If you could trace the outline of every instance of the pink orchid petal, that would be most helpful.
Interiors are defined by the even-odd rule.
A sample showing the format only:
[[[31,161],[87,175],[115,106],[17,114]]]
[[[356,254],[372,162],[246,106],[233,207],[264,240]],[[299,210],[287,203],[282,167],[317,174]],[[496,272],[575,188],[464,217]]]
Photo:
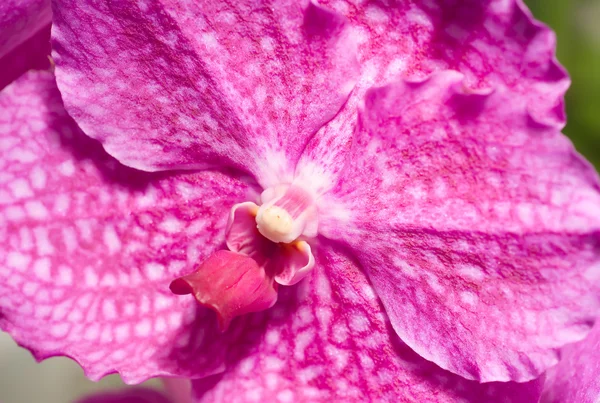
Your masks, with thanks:
[[[276,282],[282,285],[292,285],[296,284],[307,276],[311,271],[315,264],[315,260],[310,245],[305,241],[298,241],[282,247],[279,254],[272,264],[275,269],[273,271],[278,273],[274,278]]]
[[[50,26],[48,25],[33,36],[4,56],[0,58],[0,90],[1,90],[24,73],[30,70],[51,70],[50,53]]]
[[[320,3],[346,15],[349,20],[354,33],[362,39],[358,52],[359,61],[363,67],[363,74],[374,83],[382,83],[402,77],[423,78],[433,72],[450,69],[462,72],[469,87],[485,88],[503,86],[520,95],[527,103],[535,118],[563,127],[565,120],[563,105],[563,96],[569,85],[568,75],[555,58],[556,39],[553,32],[535,19],[521,0],[500,0],[484,1],[474,0],[454,1],[436,0],[425,2],[394,2],[385,6],[369,2],[356,7],[348,1],[325,0]]]
[[[570,142],[553,127],[534,121],[518,98],[499,88],[492,93],[468,90],[462,74],[448,70],[421,82],[400,82],[370,91],[360,115],[353,151],[339,186],[319,200],[319,233],[349,245],[368,272],[399,336],[421,356],[465,378],[483,381],[529,381],[557,362],[556,349],[585,337],[599,309],[598,294],[592,290],[592,282],[600,280],[600,186],[594,170],[575,151]]]
[[[153,0],[141,3],[123,2],[109,4],[101,0],[88,1],[84,7],[76,0],[55,0],[53,38],[57,78],[67,109],[87,134],[100,140],[108,152],[127,165],[150,171],[228,165],[254,173],[265,188],[290,179],[297,161],[309,138],[339,111],[353,87],[357,65],[351,41],[345,30],[345,19],[308,1],[232,2]]]
[[[103,392],[93,395],[77,401],[77,403],[172,403],[172,401],[159,391],[153,389],[137,387],[137,388],[126,389],[121,391]]]
[[[600,397],[600,326],[596,325],[584,340],[561,349],[561,360],[557,366],[549,370],[544,387],[541,403],[569,403],[573,402],[584,403],[594,403],[599,401]]]
[[[0,90],[10,83],[22,74],[31,69],[45,70],[50,68],[50,28],[51,12],[49,0],[28,0],[24,1],[6,0],[0,3]]]
[[[420,357],[400,341],[394,332],[372,288],[361,269],[348,258],[334,251],[328,245],[318,249],[316,269],[306,280],[295,287],[281,287],[277,305],[269,310],[251,316],[239,342],[231,345],[227,361],[228,368],[224,373],[193,382],[197,402],[265,402],[278,401],[301,402],[349,401],[482,402],[535,402],[541,393],[542,380],[522,384],[506,383],[478,384],[447,372]]]
[[[144,173],[123,166],[105,153],[97,142],[84,135],[65,112],[53,76],[46,72],[29,72],[0,93],[0,281],[0,326],[38,359],[65,354],[78,361],[91,379],[96,380],[108,373],[119,371],[126,382],[135,383],[154,376],[206,376],[222,369],[220,335],[213,316],[193,300],[173,295],[168,288],[170,281],[191,271],[216,249],[222,248],[227,214],[234,202],[259,197],[247,184],[218,173],[161,175]]]
[[[50,4],[50,0],[4,0],[0,5],[0,59],[25,42],[39,31],[50,23],[52,16]]]
[[[173,281],[169,288],[176,294],[181,295],[192,294],[199,304],[215,311],[217,315],[220,331],[226,331],[234,317],[249,313],[262,311],[273,306],[277,299],[277,286],[274,282],[272,276],[252,258],[243,254],[226,250],[219,250],[207,258],[196,271]]]
[[[533,18],[521,0],[494,0],[490,1],[470,0],[452,1],[438,0],[415,2],[407,1],[354,3],[350,1],[325,0],[320,3],[335,10],[349,19],[353,36],[359,40],[358,55],[361,72],[356,88],[340,113],[309,142],[297,168],[298,183],[304,183],[322,194],[334,186],[349,147],[356,121],[356,109],[361,103],[367,90],[373,86],[380,86],[401,78],[422,79],[433,72],[451,69],[459,71],[465,75],[465,83],[471,88],[483,89],[500,87],[509,89],[515,96],[513,101],[523,102],[536,120],[562,128],[565,122],[563,97],[570,83],[567,73],[557,62],[555,56],[555,37],[553,32]]]
[[[253,202],[244,202],[233,206],[229,216],[228,226],[226,232],[226,243],[229,250],[245,254],[253,258],[261,265],[265,264],[267,259],[272,256],[275,252],[277,245],[262,236],[257,229],[256,216],[259,207]]]

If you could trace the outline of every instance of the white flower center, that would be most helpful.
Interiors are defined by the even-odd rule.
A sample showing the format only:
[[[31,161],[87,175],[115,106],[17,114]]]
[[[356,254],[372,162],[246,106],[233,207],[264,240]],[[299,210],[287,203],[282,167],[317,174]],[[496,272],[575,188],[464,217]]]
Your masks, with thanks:
[[[261,196],[262,203],[258,210],[256,217],[256,222],[259,232],[265,237],[275,243],[290,243],[296,240],[301,236],[308,237],[314,237],[317,233],[317,210],[312,196],[304,190],[296,186],[286,185],[280,185],[275,187],[265,190]]]
[[[268,207],[257,215],[256,220],[259,232],[267,238],[276,242],[282,242],[281,240],[288,238],[294,227],[294,220],[290,214],[284,209],[278,206],[273,205]]]

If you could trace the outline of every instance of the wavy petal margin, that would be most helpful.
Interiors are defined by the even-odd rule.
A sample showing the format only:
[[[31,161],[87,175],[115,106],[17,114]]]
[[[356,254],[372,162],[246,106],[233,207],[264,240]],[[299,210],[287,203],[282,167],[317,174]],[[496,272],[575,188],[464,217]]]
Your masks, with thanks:
[[[87,134],[101,141],[108,152],[123,163],[136,168],[150,171],[228,166],[253,173],[263,187],[289,182],[295,165],[309,138],[338,112],[352,90],[358,69],[352,43],[346,34],[344,18],[308,1],[234,2],[152,0],[136,3],[95,1],[54,0],[53,50],[58,83],[68,111]]]
[[[398,339],[371,286],[361,269],[354,261],[325,244],[318,248],[314,273],[294,288],[282,287],[277,305],[271,310],[249,318],[253,330],[236,344],[232,344],[227,359],[227,370],[222,374],[194,381],[193,386],[197,402],[252,402],[269,401],[296,402],[357,401],[474,402],[536,402],[541,392],[542,379],[521,384],[513,383],[478,384],[447,372],[420,357]]]
[[[349,245],[367,271],[398,335],[420,355],[465,378],[483,381],[526,381],[535,378],[558,361],[557,350],[566,344],[583,339],[591,327],[600,306],[594,283],[600,279],[600,188],[596,172],[575,151],[571,143],[552,125],[545,125],[535,120],[517,96],[499,88],[495,92],[470,90],[462,74],[448,70],[420,82],[399,82],[369,91],[357,127],[354,150],[337,187],[319,201],[320,233]]]
[[[46,72],[30,72],[5,89],[0,95],[0,305],[0,328],[10,333],[19,344],[29,349],[38,360],[64,354],[79,362],[90,379],[96,380],[109,373],[118,372],[127,383],[137,383],[158,375],[190,377],[204,376],[222,370],[223,349],[215,318],[192,299],[172,295],[168,287],[171,280],[189,273],[205,258],[224,244],[224,233],[229,210],[234,203],[258,196],[248,184],[220,173],[210,172],[191,174],[158,175],[140,172],[123,166],[104,152],[99,144],[82,133],[65,111],[53,75]]]
[[[547,27],[534,19],[522,0],[473,0],[451,1],[442,0],[420,1],[355,2],[340,0],[325,0],[320,3],[343,15],[349,20],[351,36],[358,42],[358,57],[361,68],[360,77],[351,97],[339,114],[314,137],[308,145],[297,167],[298,181],[314,187],[321,194],[335,186],[351,143],[357,116],[356,111],[363,101],[366,91],[373,86],[382,86],[400,79],[421,80],[436,72],[452,69],[461,72],[465,77],[465,84],[470,88],[481,90],[501,88],[515,94],[511,101],[523,104],[535,120],[560,130],[565,125],[564,94],[571,83],[568,74],[555,58],[556,40],[554,33]]]

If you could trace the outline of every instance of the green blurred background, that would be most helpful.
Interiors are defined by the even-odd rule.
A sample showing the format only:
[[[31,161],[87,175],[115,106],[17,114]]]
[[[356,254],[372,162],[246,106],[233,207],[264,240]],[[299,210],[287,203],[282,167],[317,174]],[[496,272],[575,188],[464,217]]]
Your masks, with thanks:
[[[537,18],[550,26],[556,31],[558,39],[558,57],[561,63],[567,68],[571,75],[573,83],[567,95],[567,108],[568,122],[565,132],[573,141],[578,150],[600,169],[600,0],[524,0]]]

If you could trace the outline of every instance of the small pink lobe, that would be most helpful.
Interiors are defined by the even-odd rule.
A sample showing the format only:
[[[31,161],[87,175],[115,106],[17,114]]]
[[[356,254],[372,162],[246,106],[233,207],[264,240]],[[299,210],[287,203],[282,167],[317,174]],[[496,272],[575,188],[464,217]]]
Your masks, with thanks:
[[[211,309],[216,312],[220,331],[226,331],[233,318],[246,313],[262,311],[273,306],[277,299],[277,287],[271,276],[267,274],[264,268],[259,266],[255,260],[245,255],[225,250],[216,252],[201,264],[197,271],[189,275],[174,280],[170,286],[171,291],[179,295],[192,293],[200,304]]]
[[[183,278],[179,278],[173,281],[172,281],[170,285],[170,289],[174,294],[179,295],[185,295],[193,293],[193,289],[187,281]]]

